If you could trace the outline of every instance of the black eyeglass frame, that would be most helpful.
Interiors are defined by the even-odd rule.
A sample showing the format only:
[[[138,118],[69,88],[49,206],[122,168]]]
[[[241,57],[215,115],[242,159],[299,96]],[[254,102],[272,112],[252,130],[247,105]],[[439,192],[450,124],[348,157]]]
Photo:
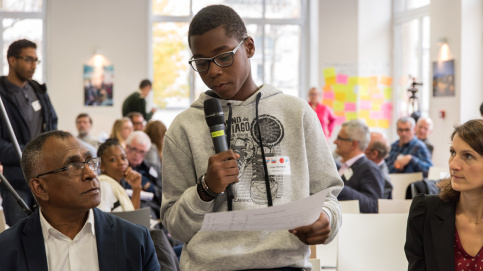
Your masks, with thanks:
[[[337,136],[336,140],[343,141],[352,141],[355,139],[349,138],[343,138],[339,136]]]
[[[71,163],[64,167],[48,172],[37,175],[36,179],[42,176],[50,174],[53,174],[66,171],[69,173],[68,171],[70,166],[75,166],[75,164],[84,164],[78,169],[82,169],[82,173],[85,168],[86,163],[90,169],[96,172],[96,171],[99,167],[101,162],[101,157],[97,157],[95,158],[91,158],[83,162],[75,162]],[[95,168],[90,167],[89,164],[89,163],[94,162]],[[70,173],[69,176],[71,176]]]
[[[189,60],[188,62],[194,71],[199,72],[204,72],[208,70],[211,63],[212,62],[216,64],[218,66],[223,68],[224,67],[228,67],[232,65],[234,61],[234,56],[237,50],[238,50],[248,37],[246,37],[231,51],[222,53],[215,56],[211,58],[198,58]],[[230,55],[232,60],[230,64],[226,65],[221,65],[217,63],[215,59],[218,58],[224,55]],[[196,61],[200,61],[198,60],[203,60],[208,62],[207,68],[203,70],[198,70],[196,67]]]
[[[42,61],[37,58],[32,58],[28,56],[16,56],[15,58],[24,60],[25,62],[32,63],[36,63],[37,65],[41,63],[41,62]]]

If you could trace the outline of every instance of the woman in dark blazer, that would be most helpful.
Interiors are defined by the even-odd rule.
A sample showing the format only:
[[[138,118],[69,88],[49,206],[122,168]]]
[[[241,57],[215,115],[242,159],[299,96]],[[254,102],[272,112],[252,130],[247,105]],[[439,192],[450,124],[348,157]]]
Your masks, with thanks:
[[[405,250],[409,265],[408,270],[426,270],[430,271],[457,270],[483,270],[483,253],[482,249],[483,243],[483,120],[470,120],[462,125],[456,126],[451,138],[449,165],[451,178],[440,182],[441,191],[439,195],[419,195],[413,201],[409,212]]]

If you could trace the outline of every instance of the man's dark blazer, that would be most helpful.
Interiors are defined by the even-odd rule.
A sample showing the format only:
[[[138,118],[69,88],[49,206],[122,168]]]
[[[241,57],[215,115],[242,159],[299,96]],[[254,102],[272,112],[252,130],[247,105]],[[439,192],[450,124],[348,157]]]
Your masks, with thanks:
[[[344,175],[341,177],[344,183],[344,187],[338,196],[338,200],[359,200],[360,212],[363,213],[378,213],[378,199],[383,198],[384,184],[384,179],[381,172],[376,164],[371,161],[364,156],[356,161],[351,167],[353,174],[347,181]]]
[[[158,271],[160,268],[149,231],[144,227],[128,222],[112,215],[102,212],[96,208],[94,209],[95,233],[97,244],[99,266],[100,270],[154,270]],[[35,213],[17,223],[16,225],[0,234],[0,266],[2,270],[19,270],[24,271],[31,270],[48,270],[44,241],[41,227],[38,209]]]
[[[455,216],[456,202],[443,202],[438,195],[429,195],[419,194],[413,201],[411,205],[408,220],[405,248],[405,252],[409,263],[408,270],[413,271],[425,270],[432,271],[455,271],[454,250]]]

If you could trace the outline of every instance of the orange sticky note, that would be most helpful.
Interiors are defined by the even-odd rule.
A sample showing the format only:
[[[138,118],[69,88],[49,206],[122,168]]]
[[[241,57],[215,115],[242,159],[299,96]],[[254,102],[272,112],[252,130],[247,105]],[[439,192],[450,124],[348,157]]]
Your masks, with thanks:
[[[368,85],[371,87],[377,87],[377,76],[371,76],[373,77],[369,77],[368,80]]]
[[[392,82],[392,78],[391,77],[381,76],[381,84],[385,85],[386,86],[391,86]]]
[[[332,91],[332,86],[330,85],[326,85],[323,87],[323,90],[324,92],[328,92]]]
[[[390,128],[389,127],[389,120],[385,119],[378,120],[378,125],[377,123],[378,127],[386,129]]]
[[[332,99],[323,99],[322,101],[322,105],[323,104],[330,107],[331,108],[333,108],[333,104],[334,100]]]

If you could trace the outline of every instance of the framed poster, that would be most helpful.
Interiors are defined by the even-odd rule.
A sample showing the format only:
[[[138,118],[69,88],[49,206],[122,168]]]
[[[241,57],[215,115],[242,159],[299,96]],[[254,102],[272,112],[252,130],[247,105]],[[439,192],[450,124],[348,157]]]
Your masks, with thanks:
[[[114,79],[113,66],[111,65],[98,66],[92,65],[84,65],[84,98],[85,96],[84,105],[87,106],[113,106],[113,77]]]
[[[437,61],[433,62],[433,97],[444,96],[455,96],[455,84],[454,80],[455,76],[454,71],[454,58],[453,60],[443,61]]]

